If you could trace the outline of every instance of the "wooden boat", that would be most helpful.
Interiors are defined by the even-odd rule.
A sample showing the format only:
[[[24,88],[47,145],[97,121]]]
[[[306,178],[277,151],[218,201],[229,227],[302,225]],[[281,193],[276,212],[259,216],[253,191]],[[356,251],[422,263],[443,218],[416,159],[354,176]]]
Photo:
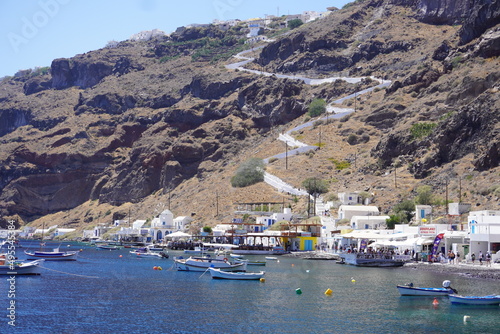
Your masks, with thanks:
[[[73,261],[77,260],[78,251],[59,251],[59,247],[52,250],[54,251],[23,251],[28,256],[28,260],[43,259],[49,261]]]
[[[397,288],[401,296],[447,296],[451,294],[456,294],[457,292],[456,290],[450,287],[450,281],[446,280],[443,283],[443,287],[439,288],[425,287],[414,287],[412,283],[405,285],[397,285]]]
[[[20,262],[16,261],[12,262],[0,260],[0,275],[40,275],[41,268],[39,266],[45,259],[38,259],[38,260],[27,262]]]
[[[223,270],[224,271],[246,271],[247,262],[243,262],[233,263],[229,262],[227,258],[220,259],[207,257],[190,257],[185,260],[182,256],[180,257],[174,258],[174,264],[178,271],[205,271],[210,267]]]
[[[396,257],[392,254],[366,253],[344,253],[340,255],[341,259],[346,263],[352,265],[364,267],[399,267],[404,265],[405,261]]]
[[[264,276],[265,272],[264,271],[256,272],[230,272],[219,269],[209,267],[210,273],[213,279],[219,279],[242,280],[258,280]]]
[[[475,296],[464,296],[453,294],[449,296],[449,300],[450,298],[451,303],[457,304],[478,305],[497,305],[497,307],[500,303],[500,295]]]

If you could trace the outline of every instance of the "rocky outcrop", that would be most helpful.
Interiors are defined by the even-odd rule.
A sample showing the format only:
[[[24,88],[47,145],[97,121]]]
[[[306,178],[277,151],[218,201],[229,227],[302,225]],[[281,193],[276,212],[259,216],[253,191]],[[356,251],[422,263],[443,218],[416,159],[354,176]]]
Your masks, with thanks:
[[[137,102],[135,98],[129,95],[123,96],[116,93],[109,93],[107,94],[101,94],[93,95],[86,97],[82,94],[80,94],[79,102],[75,109],[76,114],[80,114],[86,112],[98,113],[117,114],[121,114],[127,110],[135,107]]]
[[[21,126],[27,125],[30,121],[32,116],[30,110],[15,109],[0,109],[0,137],[12,131]]]
[[[480,36],[488,29],[497,25],[500,21],[500,1],[482,0],[474,0],[474,6],[471,6],[470,11],[465,20],[459,32],[460,40],[460,44],[465,44]]]

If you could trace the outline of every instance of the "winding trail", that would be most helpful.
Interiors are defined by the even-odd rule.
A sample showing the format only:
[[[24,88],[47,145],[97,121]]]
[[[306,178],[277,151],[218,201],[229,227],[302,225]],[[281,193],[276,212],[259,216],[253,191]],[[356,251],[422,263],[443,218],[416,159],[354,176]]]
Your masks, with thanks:
[[[344,101],[372,91],[376,89],[386,87],[390,85],[391,81],[370,77],[371,79],[379,82],[379,85],[359,91],[336,100],[328,104],[326,108],[327,115],[302,124],[289,130],[285,133],[280,134],[277,139],[282,141],[294,148],[282,153],[263,159],[266,165],[271,158],[282,159],[286,157],[307,152],[313,150],[317,150],[319,146],[312,146],[301,142],[292,137],[291,133],[311,126],[319,120],[339,119],[353,112],[355,109],[339,107]],[[253,61],[256,58],[245,57],[244,55],[255,51],[264,48],[264,45],[243,51],[233,56],[241,61],[224,66],[228,69],[244,71],[259,75],[270,76],[274,76],[285,79],[300,80],[309,85],[319,85],[325,83],[332,83],[339,79],[354,84],[360,82],[368,77],[359,77],[355,78],[343,77],[332,77],[320,79],[309,78],[300,76],[280,74],[248,69],[243,66]],[[264,181],[271,186],[278,190],[278,191],[300,196],[309,194],[305,190],[295,188],[277,177],[264,171]]]

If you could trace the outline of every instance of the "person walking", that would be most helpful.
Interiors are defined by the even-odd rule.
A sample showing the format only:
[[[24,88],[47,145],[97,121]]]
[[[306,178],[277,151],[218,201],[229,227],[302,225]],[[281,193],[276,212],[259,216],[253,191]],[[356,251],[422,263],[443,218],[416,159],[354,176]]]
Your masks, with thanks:
[[[475,259],[476,257],[474,253],[472,253],[471,256],[471,260],[473,265],[474,265]]]
[[[483,263],[482,264],[483,260],[483,255],[481,250],[479,253],[479,261],[481,266]]]
[[[489,251],[486,254],[486,265],[487,267],[491,267],[491,255]]]

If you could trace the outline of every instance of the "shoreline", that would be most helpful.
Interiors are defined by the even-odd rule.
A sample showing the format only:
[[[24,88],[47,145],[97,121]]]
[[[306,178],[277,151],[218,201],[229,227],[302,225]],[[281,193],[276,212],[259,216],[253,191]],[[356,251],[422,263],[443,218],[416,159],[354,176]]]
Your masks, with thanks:
[[[449,273],[462,276],[473,278],[493,280],[500,280],[500,264],[496,263],[492,263],[490,267],[486,267],[485,264],[481,265],[477,264],[465,263],[456,264],[438,263],[416,262],[410,262],[412,263],[407,263],[402,267],[405,268],[437,272],[440,273]]]

